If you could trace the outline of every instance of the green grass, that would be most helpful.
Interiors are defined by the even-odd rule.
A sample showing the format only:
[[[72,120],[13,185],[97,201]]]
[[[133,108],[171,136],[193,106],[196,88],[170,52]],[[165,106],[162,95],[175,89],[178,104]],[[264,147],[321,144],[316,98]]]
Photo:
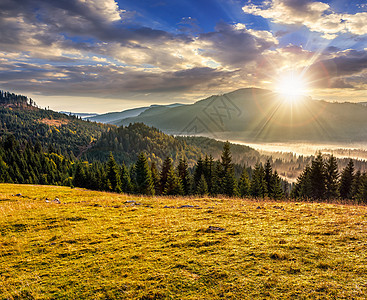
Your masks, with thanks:
[[[175,198],[130,196],[60,187],[0,184],[0,299],[221,299],[365,299],[367,292],[367,207],[330,204],[257,201],[234,199],[202,198]],[[60,198],[61,204],[46,203],[45,198],[53,199]],[[184,205],[191,205],[196,207],[176,208]],[[210,231],[209,226],[220,227]],[[19,193],[23,196],[12,196]]]

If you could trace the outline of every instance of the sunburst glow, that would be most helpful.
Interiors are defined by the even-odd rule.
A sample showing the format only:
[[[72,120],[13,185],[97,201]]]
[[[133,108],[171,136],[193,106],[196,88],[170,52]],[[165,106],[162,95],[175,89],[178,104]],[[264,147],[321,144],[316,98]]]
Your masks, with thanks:
[[[288,101],[294,101],[299,99],[306,95],[308,91],[307,90],[307,83],[305,79],[300,75],[292,73],[291,74],[287,74],[280,77],[278,81],[276,82],[275,87],[276,92],[280,94],[282,96]]]

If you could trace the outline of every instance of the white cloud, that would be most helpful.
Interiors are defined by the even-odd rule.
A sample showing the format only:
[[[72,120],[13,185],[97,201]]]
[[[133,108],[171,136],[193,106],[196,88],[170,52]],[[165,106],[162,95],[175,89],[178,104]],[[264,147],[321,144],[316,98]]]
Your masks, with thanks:
[[[332,11],[328,4],[321,2],[315,2],[311,0],[272,0],[265,5],[258,6],[253,4],[246,5],[241,9],[246,13],[260,16],[271,20],[275,23],[290,25],[303,25],[310,29],[311,31],[323,33],[323,37],[327,39],[333,39],[339,34],[345,33],[347,32],[358,35],[362,35],[367,34],[367,13],[345,14],[340,14]]]

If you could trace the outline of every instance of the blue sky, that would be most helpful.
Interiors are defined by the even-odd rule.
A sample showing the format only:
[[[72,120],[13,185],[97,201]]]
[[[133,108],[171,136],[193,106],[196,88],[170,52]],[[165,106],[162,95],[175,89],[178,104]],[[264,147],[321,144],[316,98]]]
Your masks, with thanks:
[[[194,1],[160,0],[117,1],[113,0],[61,0],[57,1],[37,0],[1,0],[0,8],[0,89],[31,95],[41,106],[49,106],[54,109],[84,112],[106,112],[155,103],[192,102],[210,95],[252,86],[276,91],[278,79],[296,73],[307,87],[307,93],[314,98],[335,101],[367,101],[367,4],[365,0],[339,0],[329,1],[295,0],[242,1],[238,0],[198,0]]]

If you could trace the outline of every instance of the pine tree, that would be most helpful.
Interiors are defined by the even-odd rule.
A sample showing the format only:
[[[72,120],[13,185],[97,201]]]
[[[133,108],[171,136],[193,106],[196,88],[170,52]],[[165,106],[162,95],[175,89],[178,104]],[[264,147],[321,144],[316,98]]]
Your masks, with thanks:
[[[311,179],[310,181],[311,168],[307,165],[301,174],[297,179],[297,182],[295,186],[292,191],[292,198],[296,198],[307,199],[311,198],[312,192]]]
[[[107,180],[109,181],[110,185],[110,187],[109,187],[111,191],[121,193],[121,181],[119,168],[112,154],[112,152],[110,152],[109,157],[107,164]]]
[[[358,193],[356,198],[357,198],[359,204],[367,204],[367,173],[363,173],[360,180],[361,183],[359,189]]]
[[[339,189],[340,197],[343,199],[350,199],[352,195],[352,189],[354,174],[354,165],[353,160],[350,160],[346,167],[344,169],[341,174]]]
[[[222,176],[222,190],[225,195],[230,196],[237,196],[238,194],[238,186],[237,181],[235,177],[233,164],[232,162],[232,158],[230,150],[230,145],[228,141],[224,144],[223,151],[221,157],[221,162],[223,171]]]
[[[85,187],[86,179],[84,168],[83,169],[82,163],[78,162],[76,166],[75,173],[73,177],[73,183],[72,181],[73,186],[78,187]]]
[[[138,159],[136,163],[136,177],[137,189],[137,193],[141,194],[150,195],[154,195],[154,187],[150,168],[147,160],[145,154],[141,152],[138,157]]]
[[[250,192],[250,185],[249,176],[245,166],[244,165],[243,171],[241,177],[239,181],[239,193],[241,197],[245,197],[249,196]]]
[[[284,192],[282,186],[282,181],[277,172],[278,171],[274,171],[273,175],[272,173],[271,184],[271,194],[269,194],[269,197],[273,199],[278,200],[284,198]]]
[[[255,166],[252,177],[250,188],[250,192],[252,196],[257,198],[259,197],[263,198],[267,196],[267,190],[265,178],[265,172],[263,166],[259,163],[258,162]]]
[[[184,192],[184,195],[190,195],[191,193],[191,178],[190,174],[188,170],[188,165],[186,159],[183,159],[181,158],[177,167],[177,171],[178,175],[181,180]]]
[[[155,162],[152,162],[151,165],[151,171],[152,177],[155,193],[157,195],[161,194],[160,193],[160,179],[159,175]]]
[[[326,188],[326,198],[329,199],[334,199],[338,198],[339,194],[338,187],[338,177],[339,179],[338,167],[336,158],[332,155],[331,155],[325,165]]]
[[[164,187],[163,195],[183,195],[184,192],[181,180],[177,175],[172,165],[170,169],[169,169],[166,183]]]
[[[264,170],[265,174],[264,178],[266,183],[267,191],[269,197],[272,197],[273,191],[273,174],[272,167],[270,163],[269,159],[268,159],[265,164]]]
[[[205,178],[204,169],[204,163],[201,157],[202,156],[200,156],[196,164],[194,171],[194,176],[193,174],[194,179],[193,186],[194,184],[194,189],[196,190],[202,174]]]
[[[352,199],[356,199],[357,195],[359,192],[360,188],[362,184],[361,179],[361,172],[359,169],[355,174],[353,178],[353,182],[351,192],[350,198]]]
[[[208,188],[204,175],[202,174],[200,179],[197,185],[196,192],[197,195],[204,196],[208,194]]]
[[[223,194],[223,190],[222,185],[223,187],[222,180],[222,175],[223,171],[221,163],[218,161],[217,160],[214,164],[212,180],[212,186],[210,194],[213,196],[220,194]]]
[[[167,179],[169,170],[172,168],[172,160],[170,157],[166,157],[166,158],[163,163],[160,175],[160,194],[163,194],[165,186],[166,186]]]
[[[133,192],[132,191],[132,186],[129,172],[125,164],[126,163],[123,163],[121,169],[121,188],[122,192],[127,193]]]
[[[321,200],[325,198],[326,190],[326,179],[324,165],[323,159],[321,153],[319,153],[316,158],[312,161],[311,168],[310,178],[312,189],[311,196],[313,199],[317,199]]]

